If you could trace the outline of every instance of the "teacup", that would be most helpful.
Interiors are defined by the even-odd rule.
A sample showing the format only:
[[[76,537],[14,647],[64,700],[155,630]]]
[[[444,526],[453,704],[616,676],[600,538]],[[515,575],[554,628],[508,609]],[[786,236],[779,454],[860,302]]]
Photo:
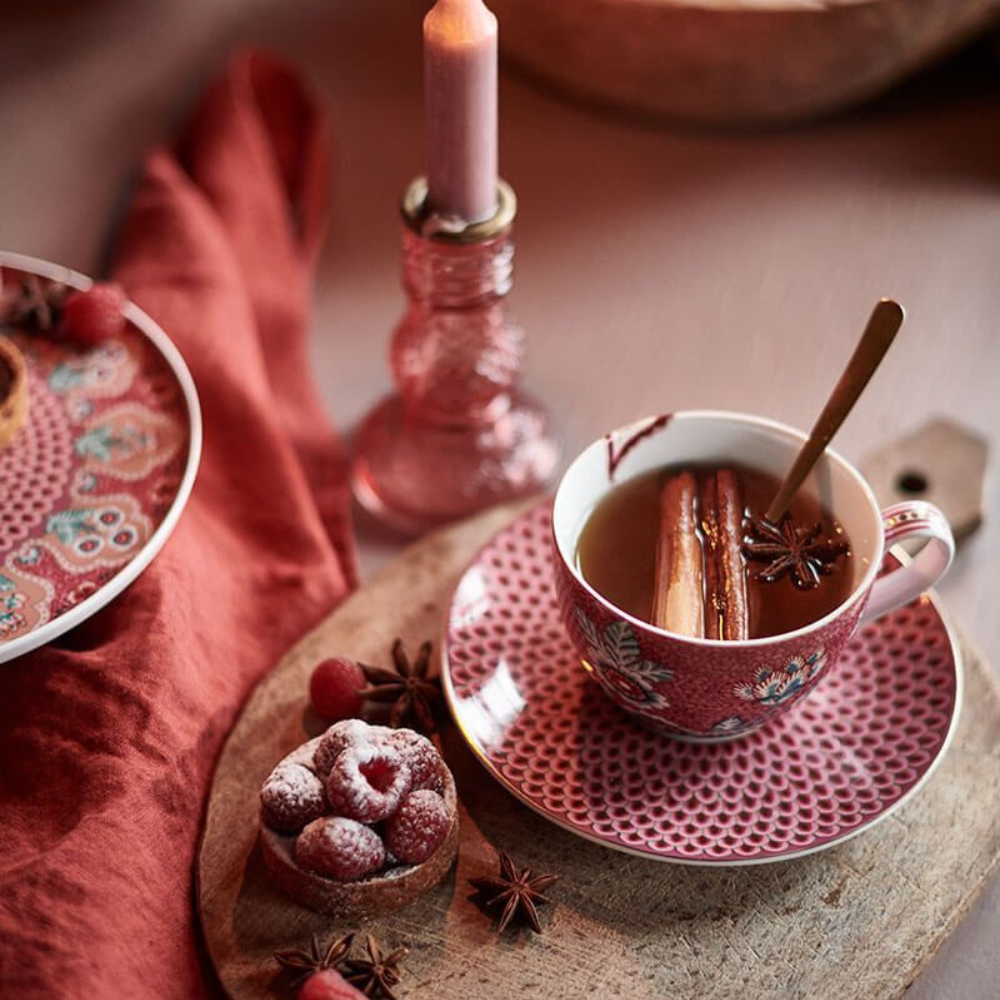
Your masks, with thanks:
[[[612,700],[648,725],[679,738],[701,742],[723,741],[747,734],[787,711],[821,682],[859,627],[914,599],[943,576],[954,555],[954,539],[944,515],[931,504],[914,500],[881,510],[862,475],[840,455],[828,448],[803,486],[833,512],[852,542],[854,580],[850,596],[832,612],[804,627],[771,637],[732,641],[691,638],[660,629],[617,608],[583,579],[576,554],[581,533],[593,509],[614,487],[647,471],[681,463],[739,463],[782,477],[807,437],[792,427],[755,416],[717,411],[686,411],[636,422],[592,443],[573,462],[558,485],[553,511],[556,584],[563,623],[585,666]],[[879,575],[886,546],[917,536],[929,541],[912,561]]]

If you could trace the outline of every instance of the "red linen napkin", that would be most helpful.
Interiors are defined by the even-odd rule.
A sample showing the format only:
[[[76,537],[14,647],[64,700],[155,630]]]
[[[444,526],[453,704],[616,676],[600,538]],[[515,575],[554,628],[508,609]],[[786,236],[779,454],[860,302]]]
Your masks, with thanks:
[[[204,99],[175,155],[159,151],[148,161],[125,227],[114,275],[176,342],[194,374],[204,411],[205,443],[199,479],[175,534],[143,576],[105,610],[49,647],[0,668],[0,998],[190,999],[206,994],[196,944],[192,875],[197,839],[212,770],[224,736],[254,682],[354,584],[354,565],[342,455],[308,379],[306,341],[310,268],[323,228],[328,162],[321,117],[291,73],[257,53],[238,56]]]

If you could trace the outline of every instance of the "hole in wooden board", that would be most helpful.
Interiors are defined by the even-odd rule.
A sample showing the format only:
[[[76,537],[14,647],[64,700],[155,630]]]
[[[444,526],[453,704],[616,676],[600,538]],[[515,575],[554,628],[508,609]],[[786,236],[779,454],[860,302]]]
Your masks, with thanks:
[[[925,493],[929,486],[928,480],[924,474],[916,471],[905,471],[899,475],[896,485],[899,492],[911,495],[919,495]]]

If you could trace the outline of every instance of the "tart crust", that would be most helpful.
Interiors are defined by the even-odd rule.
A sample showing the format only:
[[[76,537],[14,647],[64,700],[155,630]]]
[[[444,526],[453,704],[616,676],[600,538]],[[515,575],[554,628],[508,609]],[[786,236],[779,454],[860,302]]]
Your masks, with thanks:
[[[10,445],[27,422],[29,407],[26,366],[23,355],[14,343],[8,337],[0,336],[0,451]]]
[[[446,837],[432,855],[419,865],[404,866],[387,875],[378,875],[354,882],[342,882],[299,868],[294,859],[295,836],[278,832],[260,822],[260,843],[266,868],[273,882],[289,896],[308,908],[328,915],[352,918],[388,913],[412,903],[444,878],[456,857],[459,841],[459,826],[456,789],[452,775],[445,765],[443,797],[452,819],[452,825]],[[322,738],[316,738],[298,748],[279,763],[292,762],[311,767],[313,755]]]

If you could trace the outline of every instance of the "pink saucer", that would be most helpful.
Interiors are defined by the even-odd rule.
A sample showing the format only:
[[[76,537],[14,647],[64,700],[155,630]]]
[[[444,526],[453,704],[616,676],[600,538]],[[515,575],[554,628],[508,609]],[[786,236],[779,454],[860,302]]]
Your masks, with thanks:
[[[733,742],[704,745],[680,742],[647,729],[616,707],[587,675],[560,623],[552,577],[550,503],[546,501],[499,532],[474,560],[457,587],[448,616],[442,669],[446,698],[464,738],[494,777],[530,807],[571,832],[616,849],[662,861],[710,865],[745,865],[794,858],[838,844],[874,825],[912,798],[941,759],[957,726],[961,693],[961,664],[957,645],[929,595],[863,629],[810,697],[765,728]]]

